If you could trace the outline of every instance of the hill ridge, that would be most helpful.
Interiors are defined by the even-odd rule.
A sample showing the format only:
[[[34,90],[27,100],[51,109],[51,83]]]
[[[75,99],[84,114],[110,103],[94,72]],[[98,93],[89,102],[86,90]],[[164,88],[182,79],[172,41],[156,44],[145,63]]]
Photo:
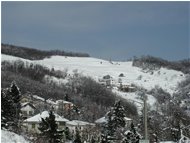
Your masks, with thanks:
[[[50,56],[57,55],[63,56],[80,57],[90,57],[90,55],[86,53],[69,52],[68,52],[61,50],[48,50],[50,51],[36,49],[32,48],[29,48],[21,46],[17,46],[9,44],[3,44],[2,42],[1,47],[1,53],[3,54],[10,55],[23,58],[25,59],[34,60],[41,60],[45,58],[49,58]]]

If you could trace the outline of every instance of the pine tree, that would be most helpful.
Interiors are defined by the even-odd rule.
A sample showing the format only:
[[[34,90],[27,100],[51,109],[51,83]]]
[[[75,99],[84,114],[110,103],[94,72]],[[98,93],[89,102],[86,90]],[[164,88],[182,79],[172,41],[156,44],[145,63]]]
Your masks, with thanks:
[[[12,82],[10,87],[8,91],[9,96],[12,98],[13,104],[15,111],[13,114],[15,115],[13,115],[14,117],[14,124],[16,131],[20,128],[19,122],[21,119],[21,105],[20,101],[21,99],[21,95],[20,91],[15,82]]]
[[[104,129],[102,135],[102,142],[107,142],[107,140],[114,140],[116,138],[115,134],[117,130],[118,129],[126,126],[124,125],[126,124],[124,119],[125,115],[123,105],[122,107],[121,102],[119,99],[119,102],[118,100],[107,114],[107,122],[104,126]]]
[[[13,125],[15,110],[12,98],[9,95],[7,91],[8,90],[2,89],[1,92],[1,128],[5,128],[8,129]]]
[[[94,136],[92,136],[90,143],[96,143],[96,139],[95,141]]]
[[[120,100],[116,102],[113,109],[113,116],[112,114],[114,123],[115,124],[115,128],[124,127],[125,127],[125,123],[126,125],[124,118],[125,117],[126,117],[124,108],[121,104],[121,101]]]
[[[116,130],[114,121],[112,116],[112,112],[111,111],[107,113],[107,119],[108,117],[107,122],[106,126],[105,124],[105,129],[106,135],[110,136],[114,136],[114,134]]]
[[[124,135],[125,135],[124,139],[123,139],[122,143],[139,143],[141,137],[140,136],[140,135],[136,130],[133,123],[131,123],[131,127],[130,130],[126,131]]]
[[[65,130],[64,134],[65,132],[65,136],[66,140],[71,140],[71,138],[70,131],[68,127],[66,127]]]
[[[107,135],[105,134],[101,134],[101,143],[110,143],[110,142]]]
[[[47,117],[44,119],[43,117],[41,123],[39,125],[39,129],[41,132],[42,137],[46,140],[48,140],[48,143],[60,143],[62,142],[63,132],[64,131],[58,131],[58,126],[55,120],[55,116],[51,110],[49,113],[49,117]]]
[[[66,93],[65,97],[65,101],[69,101],[69,97],[67,93]]]
[[[17,83],[12,82],[11,87],[7,89],[1,90],[2,96],[1,95],[2,103],[2,112],[1,110],[2,116],[2,127],[13,130],[16,132],[18,132],[20,128],[19,122],[21,118],[20,119],[21,111],[21,106],[20,102],[21,96],[20,91],[16,84]]]
[[[74,143],[82,143],[80,133],[78,128],[76,128],[76,132],[75,136]]]
[[[114,137],[115,129],[114,123],[112,117],[112,113],[110,110],[107,114],[107,122],[104,126],[103,128],[105,129],[102,131],[101,139],[101,143],[109,143],[111,139],[115,138]]]

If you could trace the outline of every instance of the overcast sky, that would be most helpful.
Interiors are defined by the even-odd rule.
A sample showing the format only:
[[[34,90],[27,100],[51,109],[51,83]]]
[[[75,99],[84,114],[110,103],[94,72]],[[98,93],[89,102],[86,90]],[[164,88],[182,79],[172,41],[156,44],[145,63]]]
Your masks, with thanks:
[[[169,60],[178,60],[188,58],[190,58],[190,2],[2,2],[2,36],[2,43],[6,43],[40,49],[46,50],[53,49],[58,49],[68,51],[89,53],[91,56],[105,59],[120,60],[125,60],[134,56],[149,55],[163,58]]]

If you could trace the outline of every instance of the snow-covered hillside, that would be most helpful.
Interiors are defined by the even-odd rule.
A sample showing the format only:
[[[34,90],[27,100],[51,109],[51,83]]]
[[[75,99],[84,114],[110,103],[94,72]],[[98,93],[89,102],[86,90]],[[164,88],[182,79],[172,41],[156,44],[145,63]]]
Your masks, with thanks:
[[[113,80],[117,85],[119,77],[120,78],[121,79],[123,84],[134,84],[142,87],[149,90],[155,87],[156,86],[158,86],[162,88],[171,94],[174,93],[178,82],[182,81],[185,77],[185,75],[181,72],[164,68],[162,68],[159,70],[152,73],[143,71],[141,68],[135,67],[132,66],[132,62],[114,62],[110,63],[110,62],[105,60],[89,57],[74,57],[54,56],[50,57],[52,58],[47,58],[43,60],[36,61],[32,61],[12,56],[2,54],[2,61],[5,60],[13,61],[19,59],[24,61],[31,62],[43,65],[47,67],[62,70],[67,69],[69,74],[73,74],[73,70],[78,70],[78,72],[84,74],[82,75],[90,76],[96,80],[100,79],[101,78],[106,75],[110,75],[113,79]],[[122,72],[124,75],[124,77],[120,77],[119,76]]]
[[[9,131],[1,130],[1,143],[30,143],[28,141],[24,139],[24,137]]]

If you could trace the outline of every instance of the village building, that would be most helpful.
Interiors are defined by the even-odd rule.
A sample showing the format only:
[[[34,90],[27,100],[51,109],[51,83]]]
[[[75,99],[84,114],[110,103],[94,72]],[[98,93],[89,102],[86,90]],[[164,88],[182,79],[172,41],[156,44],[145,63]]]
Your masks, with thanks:
[[[74,120],[66,122],[66,126],[72,131],[73,131],[77,128],[76,127],[80,129],[80,130],[84,130],[86,128],[91,127],[95,127],[95,124],[83,121],[77,120]]]
[[[24,102],[26,103],[21,103],[21,110],[23,119],[26,119],[34,115],[36,109],[34,105],[28,102]]]
[[[66,122],[66,126],[68,127],[71,132],[75,133],[76,128],[77,128],[81,131],[84,131],[89,130],[95,127],[95,125],[96,124],[83,121],[77,120],[74,120]]]
[[[106,124],[108,121],[107,117],[102,117],[98,119],[94,122],[99,126],[102,126]],[[132,119],[127,117],[124,117],[125,123],[126,123],[125,127],[130,127],[131,123],[132,123]]]
[[[27,131],[27,132],[34,133],[38,133],[40,132],[38,128],[42,118],[46,119],[44,118],[49,117],[49,113],[48,111],[44,111],[44,112],[38,114],[34,116],[23,121],[23,129]],[[69,120],[58,115],[59,114],[54,113],[55,117],[55,120],[58,125],[58,129],[60,129],[60,130],[65,128],[66,122],[70,121]]]
[[[134,86],[125,84],[124,86],[124,84],[120,84],[118,88],[122,91],[125,92],[135,92],[136,90],[136,88]]]
[[[23,94],[20,101],[22,103],[31,102],[32,100],[30,95],[28,94]]]
[[[103,78],[98,79],[99,83],[104,86],[109,87],[112,85],[113,79],[110,75],[106,75],[102,77]]]
[[[73,108],[74,104],[71,102],[70,102],[63,100],[56,100],[54,103],[54,101],[50,99],[49,98],[46,102],[52,105],[52,106],[56,111],[60,109],[61,110],[67,111]]]

